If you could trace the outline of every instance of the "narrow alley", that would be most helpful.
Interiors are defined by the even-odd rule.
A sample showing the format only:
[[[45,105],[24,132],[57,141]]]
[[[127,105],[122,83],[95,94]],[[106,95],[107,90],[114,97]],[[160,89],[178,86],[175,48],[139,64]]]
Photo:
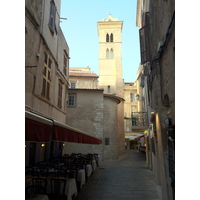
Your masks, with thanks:
[[[126,154],[117,160],[107,161],[100,161],[99,167],[89,179],[87,183],[83,187],[76,197],[73,199],[78,200],[160,200],[154,179],[153,172],[146,166],[145,159],[145,154],[141,153],[136,150],[126,150]]]

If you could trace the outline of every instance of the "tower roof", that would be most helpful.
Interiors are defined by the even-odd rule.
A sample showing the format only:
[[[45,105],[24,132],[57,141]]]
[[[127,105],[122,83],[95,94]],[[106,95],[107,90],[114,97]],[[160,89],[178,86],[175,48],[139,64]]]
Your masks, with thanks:
[[[113,18],[111,14],[110,15],[109,13],[108,18],[105,18],[101,21],[118,21],[118,19],[117,18]]]

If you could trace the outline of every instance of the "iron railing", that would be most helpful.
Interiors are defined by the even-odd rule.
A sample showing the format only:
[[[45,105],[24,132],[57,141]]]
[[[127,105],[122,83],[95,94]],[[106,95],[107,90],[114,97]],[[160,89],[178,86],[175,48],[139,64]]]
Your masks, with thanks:
[[[147,112],[132,112],[131,114],[132,122],[132,126],[148,126],[148,121]]]

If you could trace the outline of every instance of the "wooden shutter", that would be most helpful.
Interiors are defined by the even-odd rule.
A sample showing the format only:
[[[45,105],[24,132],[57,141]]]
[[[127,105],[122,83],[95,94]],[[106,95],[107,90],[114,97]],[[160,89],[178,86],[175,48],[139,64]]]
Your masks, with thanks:
[[[145,13],[144,18],[145,16],[145,26],[144,26],[139,30],[140,40],[140,48],[141,60],[141,64],[143,64],[149,61],[150,61],[151,57],[150,44],[150,22],[149,13]]]

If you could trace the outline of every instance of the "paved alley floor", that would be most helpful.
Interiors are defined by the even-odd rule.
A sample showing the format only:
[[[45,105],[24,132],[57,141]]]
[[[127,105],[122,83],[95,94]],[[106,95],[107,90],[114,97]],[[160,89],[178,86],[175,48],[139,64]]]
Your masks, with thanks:
[[[156,184],[154,180],[154,176],[152,171],[146,166],[145,155],[137,150],[126,150],[126,154],[117,160],[107,161],[101,161],[98,168],[90,178],[89,176],[88,182],[85,184],[76,197],[75,200],[160,200],[158,194],[156,187]]]

